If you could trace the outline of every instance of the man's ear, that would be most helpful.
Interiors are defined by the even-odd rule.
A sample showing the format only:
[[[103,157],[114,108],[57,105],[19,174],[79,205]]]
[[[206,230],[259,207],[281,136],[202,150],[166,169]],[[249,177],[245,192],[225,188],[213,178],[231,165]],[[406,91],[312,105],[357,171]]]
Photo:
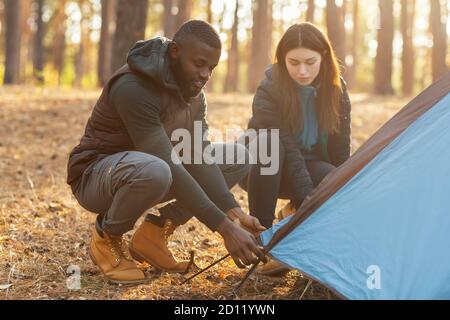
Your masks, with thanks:
[[[171,59],[176,60],[177,60],[180,54],[180,48],[177,43],[173,41],[169,45],[168,52]]]

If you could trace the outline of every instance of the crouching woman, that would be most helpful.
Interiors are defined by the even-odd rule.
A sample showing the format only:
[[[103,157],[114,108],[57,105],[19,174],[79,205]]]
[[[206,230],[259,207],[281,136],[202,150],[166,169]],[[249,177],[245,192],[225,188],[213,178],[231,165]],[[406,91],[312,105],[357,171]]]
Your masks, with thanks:
[[[273,175],[264,175],[260,163],[253,165],[248,176],[241,184],[248,193],[250,214],[258,218],[263,226],[270,228],[274,220],[277,199],[281,198],[291,200],[284,210],[285,215],[296,211],[310,193],[333,169],[347,160],[350,154],[350,118],[351,106],[345,83],[341,76],[338,63],[328,38],[316,27],[308,22],[292,25],[286,32],[277,46],[275,63],[268,68],[265,78],[258,87],[253,101],[252,114],[248,127],[254,129],[280,129],[276,142],[273,134],[259,134],[257,138],[266,140],[267,144],[278,143],[279,171]],[[269,272],[285,269],[278,266],[265,265]]]

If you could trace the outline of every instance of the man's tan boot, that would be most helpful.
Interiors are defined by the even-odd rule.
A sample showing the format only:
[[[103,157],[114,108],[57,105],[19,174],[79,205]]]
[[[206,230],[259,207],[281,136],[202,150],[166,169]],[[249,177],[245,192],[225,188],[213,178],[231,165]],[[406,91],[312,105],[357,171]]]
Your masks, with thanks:
[[[122,284],[137,284],[145,282],[147,280],[144,274],[137,266],[131,257],[126,246],[123,241],[122,236],[114,237],[103,232],[103,237],[94,226],[89,250],[89,254],[94,263],[98,266],[109,281],[113,283]]]
[[[177,262],[172,253],[167,246],[167,238],[174,232],[175,228],[170,219],[166,219],[163,227],[160,227],[148,221],[144,221],[136,231],[134,234],[129,247],[131,255],[134,259],[140,262],[147,262],[157,269],[168,272],[186,272],[189,264],[188,261]]]

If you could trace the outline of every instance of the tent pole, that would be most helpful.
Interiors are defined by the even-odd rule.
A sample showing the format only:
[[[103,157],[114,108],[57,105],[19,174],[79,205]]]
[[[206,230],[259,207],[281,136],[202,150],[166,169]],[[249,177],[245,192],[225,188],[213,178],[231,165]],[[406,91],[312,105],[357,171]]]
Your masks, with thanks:
[[[221,262],[230,256],[230,254],[227,254],[218,260],[214,262],[208,266],[206,268],[202,269],[187,279],[182,282],[181,285],[186,283],[188,282],[202,273]]]

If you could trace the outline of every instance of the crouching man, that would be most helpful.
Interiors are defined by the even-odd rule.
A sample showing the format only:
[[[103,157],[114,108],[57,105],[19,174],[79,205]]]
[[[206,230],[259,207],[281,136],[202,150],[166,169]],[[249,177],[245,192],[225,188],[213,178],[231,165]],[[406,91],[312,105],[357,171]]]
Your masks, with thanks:
[[[213,231],[217,231],[223,238],[225,246],[239,268],[254,263],[258,258],[265,259],[252,233],[264,230],[257,219],[246,214],[242,211],[229,189],[248,174],[249,164],[215,164],[187,164],[174,161],[172,143],[169,137],[176,128],[193,131],[194,121],[201,121],[203,133],[207,129],[206,116],[206,101],[203,89],[219,61],[221,53],[221,42],[215,30],[206,22],[194,20],[186,23],[178,30],[172,40],[160,37],[137,43],[128,54],[127,63],[115,73],[107,83],[88,120],[84,135],[69,156],[67,181],[80,205],[90,211],[98,214],[96,225],[93,229],[89,252],[93,261],[111,282],[129,284],[145,282],[145,277],[134,261],[146,261],[158,269],[170,272],[184,272],[188,261],[177,262],[167,247],[167,238],[176,228],[194,216]],[[165,202],[172,199],[176,200],[159,209],[160,215],[147,215],[145,220],[135,232],[128,248],[123,241],[123,234],[133,229],[136,222],[145,211],[159,203]],[[243,145],[212,144],[212,149],[233,150],[235,154],[247,155]],[[217,152],[226,158],[228,152]],[[207,140],[202,147],[209,145]]]

